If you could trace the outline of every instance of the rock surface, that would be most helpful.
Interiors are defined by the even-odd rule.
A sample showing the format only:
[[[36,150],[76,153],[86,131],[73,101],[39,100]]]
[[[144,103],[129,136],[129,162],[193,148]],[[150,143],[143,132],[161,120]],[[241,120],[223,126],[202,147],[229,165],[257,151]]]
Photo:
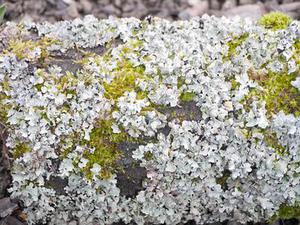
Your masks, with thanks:
[[[256,8],[262,5],[272,5],[276,7],[271,10],[279,10],[291,14],[295,19],[299,19],[300,11],[299,2],[296,0],[260,0],[242,0],[238,1],[210,0],[150,0],[125,0],[121,1],[111,0],[51,0],[2,0],[0,3],[5,3],[8,8],[6,19],[11,21],[30,20],[41,22],[42,21],[54,21],[70,19],[89,14],[93,14],[99,18],[106,18],[111,15],[119,17],[131,17],[144,18],[149,15],[173,19],[185,19],[194,16],[200,16],[206,13],[214,15],[223,15],[236,16],[234,15],[247,16],[256,20],[262,14],[261,10]],[[263,13],[269,12],[268,7],[263,9]],[[238,6],[248,6],[241,8]],[[250,14],[248,10],[252,10]],[[229,8],[233,10],[228,11]],[[238,7],[240,9],[234,9]]]

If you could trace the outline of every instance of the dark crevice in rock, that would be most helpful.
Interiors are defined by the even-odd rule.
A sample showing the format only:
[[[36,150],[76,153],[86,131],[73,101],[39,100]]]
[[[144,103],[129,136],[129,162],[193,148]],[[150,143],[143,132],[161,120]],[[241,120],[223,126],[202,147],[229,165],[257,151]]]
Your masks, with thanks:
[[[159,111],[166,115],[172,122],[172,120],[177,119],[181,121],[185,120],[194,121],[201,121],[202,119],[202,113],[201,111],[194,101],[189,101],[191,102],[182,102],[180,106],[172,107],[165,107],[160,109]]]
[[[48,180],[46,180],[45,185],[47,187],[49,187],[56,191],[56,194],[60,195],[64,195],[66,194],[65,187],[69,186],[68,185],[68,179],[66,178],[63,179],[63,178],[55,176],[50,176],[50,179]]]
[[[121,143],[118,147],[122,152],[123,154],[121,158],[118,163],[121,167],[122,168],[117,174],[117,185],[120,190],[120,194],[124,196],[131,197],[135,197],[138,193],[139,191],[143,190],[143,186],[142,184],[147,175],[147,172],[145,168],[138,166],[138,162],[132,158],[132,152],[139,146],[138,144],[128,143]]]

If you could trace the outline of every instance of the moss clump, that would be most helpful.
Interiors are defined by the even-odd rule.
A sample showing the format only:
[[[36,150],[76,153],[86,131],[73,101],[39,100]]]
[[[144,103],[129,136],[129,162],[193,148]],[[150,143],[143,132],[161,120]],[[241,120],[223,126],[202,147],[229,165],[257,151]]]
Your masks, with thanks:
[[[88,160],[87,164],[82,170],[85,175],[88,179],[92,179],[93,176],[90,170],[92,169],[95,163],[101,166],[102,169],[99,175],[100,178],[105,179],[109,178],[112,174],[114,172],[118,169],[117,161],[122,157],[122,153],[117,146],[122,142],[127,142],[125,141],[135,142],[135,140],[122,130],[120,133],[114,133],[111,127],[114,123],[112,119],[106,120],[99,120],[95,126],[95,127],[91,132],[89,141],[83,141],[79,144],[86,145],[94,150],[93,152],[85,151],[82,156],[84,158]]]
[[[266,130],[262,133],[264,133],[264,140],[268,146],[272,147],[276,152],[279,155],[283,155],[287,153],[285,147],[284,147],[280,144],[278,139],[277,138],[276,134],[270,131],[271,130]]]
[[[10,106],[4,102],[8,99],[8,96],[3,92],[8,91],[9,91],[10,88],[8,83],[7,81],[3,81],[0,85],[1,85],[2,91],[1,93],[0,91],[0,122],[1,122],[5,123],[7,120],[7,113],[10,108]]]
[[[27,144],[23,143],[19,143],[12,151],[12,155],[14,159],[17,159],[21,157],[26,153],[31,151],[30,147]]]
[[[270,29],[275,31],[278,30],[282,29],[286,29],[291,22],[292,22],[292,18],[285,14],[281,12],[273,12],[266,14],[259,19],[258,24],[265,27],[266,29]]]
[[[234,78],[230,80],[231,86],[231,90],[234,91],[232,90],[237,90],[239,88],[240,84],[241,83],[237,82]]]
[[[297,203],[293,206],[292,206],[285,204],[281,205],[279,209],[275,215],[271,217],[270,222],[280,219],[296,219],[300,220],[300,207],[299,203]]]
[[[105,89],[104,96],[109,99],[116,100],[120,97],[126,92],[132,91],[134,90],[137,94],[137,98],[142,98],[146,97],[146,93],[141,91],[137,85],[137,79],[140,78],[140,79],[145,78],[144,73],[145,68],[142,66],[138,66],[134,67],[129,61],[121,61],[123,62],[119,62],[118,68],[113,71],[112,74],[113,79],[110,83],[106,82],[103,83],[104,89]]]
[[[297,72],[292,74],[282,73],[275,73],[270,71],[266,74],[254,74],[256,75],[251,74],[249,75],[250,79],[256,80],[263,89],[263,90],[254,89],[248,94],[244,100],[244,106],[249,105],[251,101],[255,98],[258,100],[264,101],[266,104],[266,110],[270,118],[274,114],[279,113],[277,112],[282,111],[286,114],[293,114],[296,116],[300,116],[300,93],[297,88],[293,87],[290,83],[295,80],[297,76]]]
[[[183,92],[182,94],[181,92],[180,99],[182,102],[188,102],[193,101],[196,96],[196,94],[192,92]]]
[[[298,64],[298,70],[300,66],[300,40],[297,40],[293,45],[295,49],[294,51],[293,58],[295,59],[297,66]]]
[[[154,159],[154,156],[152,152],[145,152],[144,155],[145,160],[149,161]]]
[[[46,48],[54,44],[56,44],[59,42],[56,40],[54,40],[46,37],[36,41],[28,40],[29,41],[20,40],[15,40],[11,41],[9,46],[7,50],[4,51],[5,55],[7,53],[13,53],[18,59],[23,60],[21,59],[35,60],[35,55],[32,53],[35,51],[39,52],[38,62],[43,63],[45,59],[49,57],[49,54]]]
[[[279,141],[276,134],[272,130],[268,128],[264,129],[260,128],[249,128],[245,129],[242,129],[241,131],[247,140],[248,139],[254,139],[257,145],[261,140],[261,139],[254,138],[254,133],[258,133],[263,135],[263,139],[262,139],[266,144],[268,146],[274,149],[275,153],[281,156],[282,156],[289,153],[287,151],[286,149]]]
[[[229,59],[233,56],[237,54],[237,50],[236,52],[237,47],[241,45],[249,36],[248,32],[243,34],[235,37],[227,43],[228,47],[228,52],[227,56],[224,57],[224,59]]]

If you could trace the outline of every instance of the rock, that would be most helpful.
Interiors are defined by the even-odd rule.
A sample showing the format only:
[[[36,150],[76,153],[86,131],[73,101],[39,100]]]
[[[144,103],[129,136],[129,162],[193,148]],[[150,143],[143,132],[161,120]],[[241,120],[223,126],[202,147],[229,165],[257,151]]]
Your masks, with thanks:
[[[80,3],[82,7],[84,13],[90,13],[92,9],[93,5],[92,4],[89,0],[80,0]]]
[[[131,2],[128,3],[123,6],[123,11],[125,12],[129,12],[134,10],[135,8],[135,4]]]
[[[209,7],[208,1],[202,1],[196,4],[192,7],[185,10],[180,14],[183,15],[182,13],[186,13],[190,16],[198,16],[202,15],[208,11]]]
[[[107,4],[104,8],[103,6],[102,12],[103,12],[109,15],[117,15],[121,13],[122,12],[118,9],[113,6],[115,5],[110,4],[108,6]]]
[[[243,225],[241,223],[234,221],[229,221],[228,220],[227,225]]]
[[[210,9],[215,10],[219,10],[221,7],[220,2],[217,0],[210,0],[209,3]]]
[[[241,16],[242,17],[247,17],[253,19],[251,20],[256,20],[258,19],[267,12],[263,4],[261,3],[259,4],[245,5],[232,8],[223,12],[220,13],[223,15],[229,17],[233,17],[237,15]]]
[[[24,223],[23,223],[14,217],[10,216],[7,218],[7,225],[24,225]]]
[[[10,214],[18,208],[18,205],[17,204],[12,202],[10,198],[3,198],[5,199],[0,199],[0,218],[3,218],[10,215]]]
[[[255,0],[239,0],[239,5],[241,5],[254,4],[255,2]]]
[[[67,13],[69,17],[70,15],[70,17],[73,18],[79,17],[79,14],[76,3],[72,3],[72,5],[71,3],[67,9]]]
[[[284,12],[297,11],[299,11],[300,9],[300,2],[294,2],[292,3],[291,3],[280,5],[280,9]]]
[[[222,10],[227,10],[235,7],[237,4],[236,0],[226,0],[224,4],[222,6]]]

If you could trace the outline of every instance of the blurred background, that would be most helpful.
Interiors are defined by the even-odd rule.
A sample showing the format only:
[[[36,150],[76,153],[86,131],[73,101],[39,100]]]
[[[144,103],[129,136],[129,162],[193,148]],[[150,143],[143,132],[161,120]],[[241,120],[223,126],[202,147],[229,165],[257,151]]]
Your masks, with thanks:
[[[205,14],[220,16],[227,16],[231,17],[237,15],[244,17],[249,17],[255,20],[265,13],[272,11],[281,11],[286,13],[296,19],[300,19],[300,0],[0,0],[0,4],[6,4],[7,10],[4,20],[15,21],[29,20],[36,21],[54,21],[77,18],[88,14],[92,14],[99,18],[106,18],[111,15],[119,17],[136,17],[142,19],[148,15],[151,15],[175,20],[180,19],[187,19],[193,16],[199,16]]]

